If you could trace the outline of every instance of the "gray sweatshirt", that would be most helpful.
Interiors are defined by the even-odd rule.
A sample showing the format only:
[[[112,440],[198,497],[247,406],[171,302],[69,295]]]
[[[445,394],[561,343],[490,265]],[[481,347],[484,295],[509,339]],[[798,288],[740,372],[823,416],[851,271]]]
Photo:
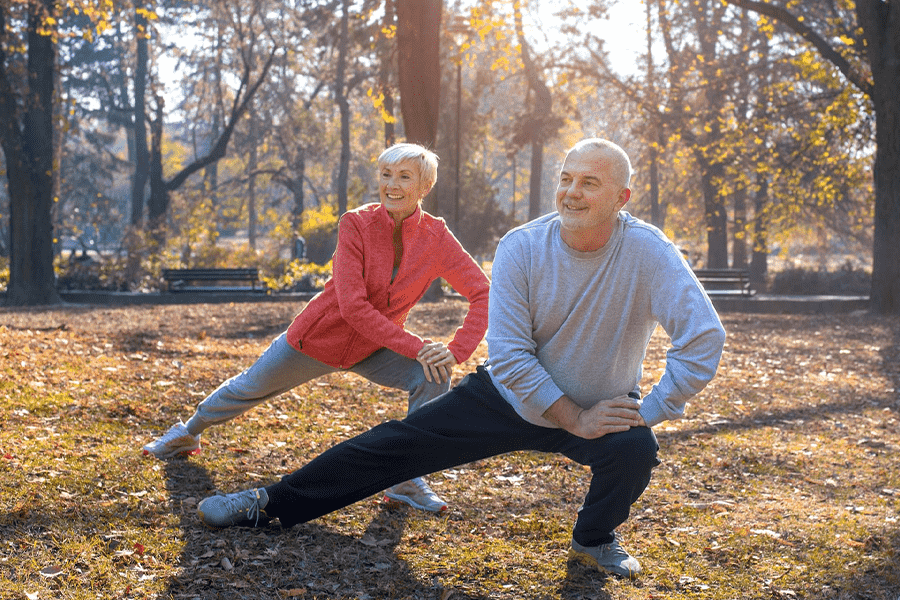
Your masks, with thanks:
[[[725,332],[712,304],[677,248],[660,230],[622,211],[610,240],[597,252],[582,253],[569,248],[561,239],[558,213],[551,213],[510,231],[500,240],[492,268],[487,339],[489,356],[487,368],[497,388],[520,416],[536,426],[557,427],[541,415],[564,394],[581,407],[588,408],[599,401],[639,391],[643,360],[652,333],[659,323],[671,339],[664,375],[643,398],[640,412],[648,427],[683,415],[686,402],[703,389],[716,373],[725,340]]]

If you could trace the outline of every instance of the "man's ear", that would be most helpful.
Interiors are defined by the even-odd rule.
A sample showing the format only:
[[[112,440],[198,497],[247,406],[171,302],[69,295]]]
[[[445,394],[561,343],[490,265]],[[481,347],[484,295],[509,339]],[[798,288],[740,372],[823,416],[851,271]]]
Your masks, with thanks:
[[[631,188],[625,187],[620,191],[617,204],[617,210],[618,210],[624,207],[630,199],[631,195]]]

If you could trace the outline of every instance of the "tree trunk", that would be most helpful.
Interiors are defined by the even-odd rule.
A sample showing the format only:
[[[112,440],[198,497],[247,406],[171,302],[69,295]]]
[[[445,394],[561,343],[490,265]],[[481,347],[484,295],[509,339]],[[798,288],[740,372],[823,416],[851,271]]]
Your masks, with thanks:
[[[660,229],[664,229],[665,219],[665,206],[660,201],[659,170],[659,152],[663,145],[663,127],[656,113],[659,103],[656,83],[655,68],[652,49],[653,45],[651,3],[647,2],[645,6],[646,20],[647,54],[647,84],[651,98],[652,116],[649,120],[649,127],[648,136],[651,140],[649,144],[649,194],[651,223]]]
[[[541,193],[542,179],[543,157],[543,142],[536,139],[532,141],[531,150],[530,175],[529,182],[529,205],[528,220],[531,221],[541,216]]]
[[[148,205],[148,224],[151,238],[156,246],[153,251],[161,250],[166,238],[166,218],[169,202],[169,192],[163,177],[162,155],[163,123],[163,99],[157,96],[156,101],[157,105],[155,119],[151,122],[150,179],[150,195]]]
[[[349,41],[349,0],[343,0],[340,30],[339,52],[335,80],[335,100],[339,107],[341,128],[340,133],[341,144],[337,185],[338,216],[342,215],[347,211],[348,199],[348,188],[350,153],[350,110],[346,87],[346,66]]]
[[[406,141],[432,148],[435,144],[439,115],[441,79],[440,58],[440,36],[443,0],[396,0],[399,85],[402,114]]]
[[[649,187],[651,218],[651,223],[660,229],[664,228],[664,206],[661,205],[659,199],[659,154],[657,145],[650,144],[649,155]]]
[[[294,198],[294,205],[292,211],[292,228],[295,235],[299,236],[302,226],[303,213],[305,209],[304,183],[306,163],[305,158],[306,149],[301,147],[298,152],[298,156],[295,167],[295,173],[291,187]]]
[[[705,222],[707,230],[707,239],[708,247],[706,268],[728,268],[727,214],[725,205],[715,182],[721,181],[723,170],[722,165],[718,163],[706,163],[701,170],[701,183],[705,204]]]
[[[738,269],[747,269],[749,260],[748,252],[747,209],[748,191],[747,187],[742,185],[737,188],[733,195],[733,225],[731,233],[732,239],[732,267]],[[753,95],[749,69],[741,69],[738,76],[738,92],[736,101],[735,114],[739,126],[751,125],[749,115],[749,99]],[[752,32],[756,30],[755,24],[751,22],[745,10],[741,17],[740,43],[742,48],[740,56],[742,64],[750,64],[750,39]],[[743,165],[743,161],[738,161],[738,165]]]
[[[750,280],[756,290],[765,291],[768,286],[768,231],[769,177],[767,173],[757,171],[754,196],[752,241],[750,256]],[[759,122],[766,122],[769,112],[770,81],[771,69],[769,63],[770,45],[766,33],[758,32],[756,38],[759,50],[759,61],[756,68],[759,78],[757,85],[757,100],[754,109],[754,118]],[[769,133],[760,132],[768,141]],[[760,144],[760,148],[765,148],[768,144]],[[761,161],[763,157],[756,157],[755,161]]]
[[[767,263],[769,250],[767,237],[768,233],[768,223],[766,209],[768,202],[768,175],[760,172],[757,176],[757,188],[754,203],[753,240],[750,268],[750,279],[756,290],[766,289],[767,284]]]
[[[252,113],[249,118],[249,140],[250,144],[248,160],[248,170],[250,174],[248,182],[248,244],[251,249],[256,249],[258,216],[257,214],[256,181],[257,177],[255,173],[258,162],[258,150],[257,146],[258,132],[258,120]]]
[[[530,47],[525,38],[520,5],[517,1],[514,5],[514,21],[526,78],[529,87],[534,93],[534,103],[531,114],[532,118],[527,120],[531,131],[527,134],[531,142],[531,155],[529,195],[529,221],[538,218],[542,213],[541,209],[543,156],[543,149],[545,141],[554,134],[549,125],[552,118],[552,96],[549,89],[542,79],[537,66],[532,59]]]
[[[212,206],[217,228],[222,229],[224,218],[220,211],[218,180],[218,160],[211,163],[204,168],[204,180],[205,192],[210,200]],[[224,101],[221,93],[217,93],[215,107],[212,111],[210,134],[211,139],[219,139],[222,134],[223,122],[226,118]],[[223,26],[220,21],[217,25],[216,44],[216,64],[223,65],[224,45],[224,38],[225,32]],[[223,90],[221,69],[213,69],[213,90]]]
[[[383,109],[388,118],[384,119],[384,135],[386,148],[392,146],[396,141],[395,123],[393,119],[394,113],[394,101],[393,92],[390,82],[390,73],[394,71],[393,58],[393,45],[388,37],[383,35],[380,39],[381,43],[379,71],[379,85],[380,91],[383,96]],[[396,25],[393,0],[385,0],[385,12],[382,23],[385,31]]]
[[[135,167],[132,182],[131,197],[132,201],[131,214],[131,226],[140,227],[143,221],[145,193],[149,174],[149,154],[147,142],[146,124],[147,120],[146,111],[146,89],[148,70],[148,45],[146,37],[147,27],[147,22],[143,13],[135,12],[136,59],[134,77],[134,135]]]
[[[742,188],[735,191],[734,196],[734,219],[732,235],[732,268],[744,269],[747,268],[748,263],[746,222],[747,218],[747,188]]]
[[[871,307],[873,311],[885,314],[900,314],[900,94],[900,4],[874,0],[856,0],[857,16],[866,38],[873,81],[872,96],[876,125],[876,149],[874,171],[875,202]]]
[[[727,206],[720,192],[720,186],[725,174],[724,165],[716,150],[723,140],[722,129],[719,117],[723,114],[725,97],[721,76],[719,72],[718,32],[721,26],[721,7],[698,3],[690,5],[695,17],[700,48],[699,54],[704,57],[700,67],[703,78],[707,83],[704,87],[704,96],[706,100],[707,121],[704,128],[705,133],[698,134],[695,150],[701,169],[701,184],[704,200],[708,247],[706,268],[728,268]]]
[[[52,36],[39,33],[46,25],[45,18],[55,17],[55,1],[43,0],[30,5],[27,35],[28,41],[27,84],[24,113],[18,110],[16,96],[7,73],[8,59],[4,49],[0,49],[0,105],[3,147],[6,159],[10,201],[10,276],[5,304],[13,306],[54,304],[62,302],[55,286],[53,263],[53,232],[52,219],[54,166],[53,161],[53,119],[56,46]],[[0,6],[0,37],[6,29],[7,10]]]

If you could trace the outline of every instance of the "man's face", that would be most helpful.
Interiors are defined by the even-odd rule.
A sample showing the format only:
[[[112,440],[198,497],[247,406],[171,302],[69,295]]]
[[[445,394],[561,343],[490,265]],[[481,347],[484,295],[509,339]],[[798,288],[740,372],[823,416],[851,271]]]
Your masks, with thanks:
[[[601,149],[589,147],[570,152],[565,161],[560,175],[556,197],[556,206],[561,218],[563,240],[572,248],[581,251],[597,250],[607,242],[616,223],[618,212],[630,198],[630,189],[626,187],[621,175],[616,173],[613,160]]]

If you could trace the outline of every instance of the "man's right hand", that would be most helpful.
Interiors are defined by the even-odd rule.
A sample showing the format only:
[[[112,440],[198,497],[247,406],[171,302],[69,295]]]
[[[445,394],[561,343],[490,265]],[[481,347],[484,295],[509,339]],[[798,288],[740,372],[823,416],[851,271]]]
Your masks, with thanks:
[[[566,396],[562,396],[543,413],[544,417],[574,435],[587,439],[595,439],[607,434],[626,431],[632,427],[644,426],[645,422],[639,413],[640,403],[627,395],[600,401],[589,409],[583,409]]]

